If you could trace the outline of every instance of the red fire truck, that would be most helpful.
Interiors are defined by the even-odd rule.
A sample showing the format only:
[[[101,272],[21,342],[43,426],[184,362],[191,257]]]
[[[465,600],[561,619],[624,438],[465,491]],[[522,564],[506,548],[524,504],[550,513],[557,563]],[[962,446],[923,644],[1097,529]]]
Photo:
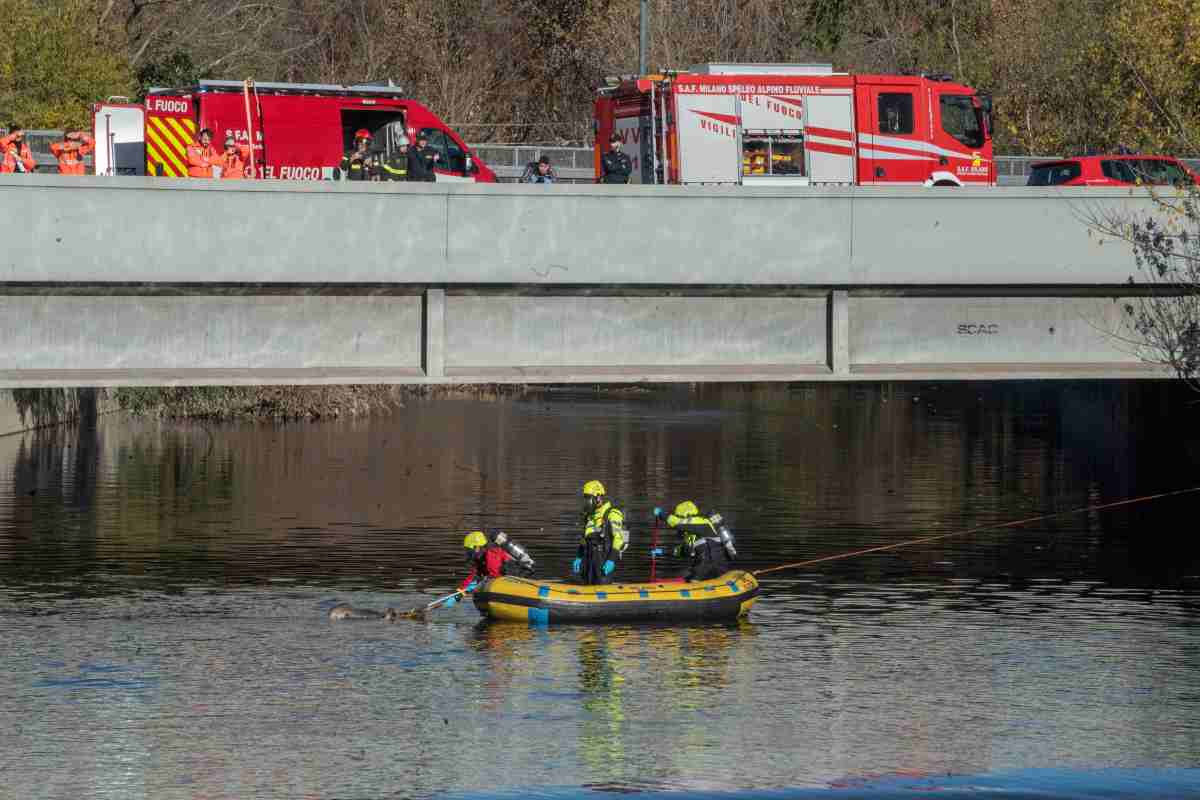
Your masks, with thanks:
[[[828,64],[706,64],[685,71],[610,80],[595,99],[596,171],[600,177],[600,158],[614,132],[621,138],[621,148],[634,162],[632,182],[682,184],[799,185],[842,184],[951,186],[996,184],[990,129],[991,98],[945,77],[835,74]]]
[[[406,136],[414,144],[421,133],[439,156],[435,169],[437,181],[496,182],[495,175],[443,121],[392,83],[349,86],[204,80],[185,89],[152,89],[142,104],[114,101],[95,105],[93,116],[96,142],[95,173],[183,177],[187,175],[186,148],[205,127],[213,132],[214,146],[220,149],[226,136],[232,136],[241,144],[252,144],[254,172],[261,179],[316,180],[336,178],[335,169],[359,128],[372,132],[372,157],[384,158],[398,146],[399,136]]]

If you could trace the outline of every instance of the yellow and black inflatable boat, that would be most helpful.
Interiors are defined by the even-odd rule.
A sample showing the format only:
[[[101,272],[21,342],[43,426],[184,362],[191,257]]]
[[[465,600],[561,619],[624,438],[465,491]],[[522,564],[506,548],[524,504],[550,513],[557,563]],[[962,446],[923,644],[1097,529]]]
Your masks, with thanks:
[[[492,619],[536,624],[680,622],[732,621],[748,613],[759,595],[759,585],[754,576],[744,571],[731,571],[715,579],[693,583],[671,582],[580,585],[559,581],[541,581],[507,576],[488,580],[474,592],[474,602],[480,613]]]

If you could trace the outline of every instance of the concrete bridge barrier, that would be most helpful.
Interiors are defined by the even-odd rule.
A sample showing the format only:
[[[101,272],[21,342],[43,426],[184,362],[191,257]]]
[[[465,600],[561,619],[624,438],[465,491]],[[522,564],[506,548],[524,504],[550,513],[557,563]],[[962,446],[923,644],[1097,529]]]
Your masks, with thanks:
[[[787,189],[246,182],[35,176],[0,176],[0,238],[7,244],[0,265],[0,386],[368,382],[539,382],[1161,376],[1110,334],[1123,325],[1119,303],[1135,265],[1129,248],[1089,233],[1086,217],[1111,212],[1152,213],[1152,201],[1123,190],[791,188]]]

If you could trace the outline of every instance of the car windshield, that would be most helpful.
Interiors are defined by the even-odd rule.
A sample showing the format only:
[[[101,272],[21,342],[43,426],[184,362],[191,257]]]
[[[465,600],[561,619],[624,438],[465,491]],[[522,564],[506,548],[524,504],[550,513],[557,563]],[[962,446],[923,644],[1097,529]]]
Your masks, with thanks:
[[[969,148],[980,148],[984,142],[984,136],[981,111],[975,107],[972,97],[968,95],[944,95],[939,98],[942,130]]]
[[[1063,162],[1050,164],[1040,164],[1034,166],[1027,182],[1027,186],[1048,186],[1062,184],[1080,176],[1081,168],[1079,162]]]

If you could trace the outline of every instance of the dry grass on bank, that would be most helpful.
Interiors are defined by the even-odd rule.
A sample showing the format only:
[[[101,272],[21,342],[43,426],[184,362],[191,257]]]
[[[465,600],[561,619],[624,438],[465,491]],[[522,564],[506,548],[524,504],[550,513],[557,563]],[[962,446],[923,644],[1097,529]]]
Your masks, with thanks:
[[[473,397],[486,399],[521,394],[527,389],[522,385],[487,384],[483,385],[350,385],[302,386],[188,387],[140,387],[113,389],[113,397],[122,410],[135,415],[172,419],[239,419],[292,420],[355,417],[402,408],[407,400],[426,397],[451,396]]]

